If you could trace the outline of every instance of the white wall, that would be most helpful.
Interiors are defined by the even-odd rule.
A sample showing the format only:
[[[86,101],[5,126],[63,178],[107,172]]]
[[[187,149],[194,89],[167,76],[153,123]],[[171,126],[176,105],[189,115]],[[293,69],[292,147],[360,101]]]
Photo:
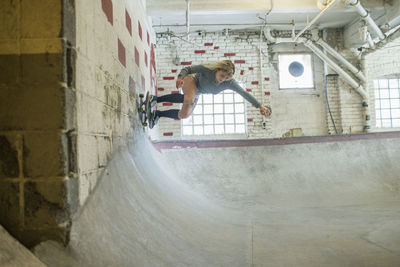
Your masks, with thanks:
[[[389,77],[396,74],[398,78],[400,74],[400,37],[385,45],[383,48],[372,53],[367,54],[364,59],[365,72],[367,79],[367,88],[369,88],[370,105],[371,115],[371,126],[373,131],[389,130],[391,131],[396,130],[400,130],[399,128],[395,129],[394,128],[388,129],[377,129],[375,121],[376,119],[374,98],[375,94],[373,81],[380,78],[385,77]]]
[[[335,133],[326,102],[324,82],[324,67],[322,62],[317,56],[313,57],[316,90],[278,90],[278,76],[276,69],[277,59],[272,55],[276,52],[311,52],[300,45],[287,44],[276,46],[268,46],[265,39],[262,44],[263,77],[260,77],[260,60],[258,51],[259,41],[259,33],[237,32],[226,36],[221,33],[209,33],[198,36],[192,36],[191,43],[165,35],[158,35],[156,52],[158,70],[157,77],[158,95],[164,95],[176,90],[175,85],[176,77],[183,66],[180,62],[189,62],[197,64],[226,59],[237,60],[244,60],[245,64],[236,64],[237,73],[234,78],[246,82],[246,86],[259,101],[272,106],[273,112],[271,119],[267,119],[263,128],[263,119],[256,109],[248,105],[248,132],[247,136],[201,137],[191,137],[185,139],[249,138],[276,138],[284,136],[291,136],[291,129],[301,128],[300,134],[310,136],[331,134]],[[344,56],[354,65],[362,70],[367,78],[366,88],[370,97],[369,103],[371,131],[382,130],[375,128],[375,113],[373,80],[379,77],[396,73],[400,73],[400,38],[388,44],[381,49],[367,55],[360,61],[357,57],[358,52],[351,51],[345,48],[343,31],[339,29],[328,30],[327,42]],[[327,76],[328,98],[338,134],[363,133],[365,121],[363,115],[362,99],[359,94],[338,76]],[[170,140],[184,139],[181,135],[181,121],[162,119],[156,131],[152,132],[153,139]],[[180,108],[179,105],[165,107],[160,105],[161,110],[169,108]],[[177,66],[172,62],[177,54],[179,58]],[[224,56],[225,53],[235,53],[235,56]],[[258,81],[259,85],[252,85],[251,81]],[[195,50],[204,50],[204,53],[195,53]],[[164,80],[164,77],[173,77],[173,80]],[[329,75],[336,73],[328,68]],[[204,44],[213,44],[208,47]]]
[[[151,83],[153,70],[151,70],[151,40],[146,35],[152,36],[152,29],[148,24],[148,19],[145,8],[145,1],[139,0],[108,0],[104,1],[96,0],[80,0],[76,2],[77,43],[76,50],[77,56],[76,69],[77,76],[76,89],[77,101],[76,105],[77,113],[77,132],[78,168],[80,203],[83,204],[97,183],[98,178],[104,170],[117,143],[125,142],[132,133],[137,112],[136,104],[137,94],[150,90],[154,92]],[[139,35],[139,22],[141,27],[142,39]],[[129,32],[129,24],[132,28]]]
[[[260,58],[258,50],[260,39],[258,32],[234,32],[227,35],[220,33],[209,33],[198,36],[193,35],[190,43],[175,38],[171,38],[166,35],[158,35],[156,52],[157,62],[157,78],[158,94],[163,95],[178,90],[175,88],[176,76],[184,65],[180,62],[190,62],[194,65],[226,59],[237,60],[244,60],[246,63],[236,63],[235,79],[245,81],[246,87],[259,101],[272,106],[273,112],[271,119],[265,119],[265,129],[263,125],[263,119],[258,110],[248,104],[247,108],[248,126],[248,132],[247,136],[209,137],[213,138],[266,138],[281,137],[292,129],[301,128],[304,135],[323,135],[328,133],[327,128],[323,75],[323,65],[319,58],[313,57],[316,90],[278,90],[278,75],[274,66],[270,61],[270,50],[285,52],[293,51],[293,47],[279,47],[269,48],[264,38],[261,47],[262,51],[263,73],[262,78],[260,72]],[[152,133],[154,139],[181,139],[181,121],[161,119],[156,133]],[[181,107],[175,104],[167,107],[159,105],[159,110]],[[299,52],[303,51],[310,52],[305,48],[300,46],[295,49]],[[177,66],[173,62],[177,54],[179,58]],[[225,53],[234,53],[234,56],[225,56]],[[173,77],[173,80],[165,80],[165,77]],[[197,50],[204,52],[200,54]],[[252,82],[259,82],[253,85]]]

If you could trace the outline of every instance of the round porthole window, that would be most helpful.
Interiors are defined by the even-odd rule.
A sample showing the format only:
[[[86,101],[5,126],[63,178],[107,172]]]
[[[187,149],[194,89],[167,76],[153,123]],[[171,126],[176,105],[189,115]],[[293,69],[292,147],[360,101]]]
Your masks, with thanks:
[[[300,77],[304,72],[304,67],[300,62],[294,61],[289,65],[288,69],[290,74],[295,77]]]

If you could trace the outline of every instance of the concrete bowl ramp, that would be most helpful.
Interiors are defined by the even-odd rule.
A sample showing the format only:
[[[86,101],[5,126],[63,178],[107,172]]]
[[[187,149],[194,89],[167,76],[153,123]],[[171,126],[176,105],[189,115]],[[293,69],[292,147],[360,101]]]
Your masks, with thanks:
[[[0,225],[0,266],[3,267],[44,267],[47,266],[40,261],[26,248],[15,239]]]
[[[116,152],[94,193],[81,213],[73,224],[70,245],[66,248],[52,242],[46,242],[35,248],[36,255],[50,266],[325,266],[400,266],[400,138],[357,140],[346,142],[337,141],[280,145],[272,145],[266,141],[256,146],[238,146],[207,148],[184,148],[158,151],[144,134],[138,132],[131,147]]]

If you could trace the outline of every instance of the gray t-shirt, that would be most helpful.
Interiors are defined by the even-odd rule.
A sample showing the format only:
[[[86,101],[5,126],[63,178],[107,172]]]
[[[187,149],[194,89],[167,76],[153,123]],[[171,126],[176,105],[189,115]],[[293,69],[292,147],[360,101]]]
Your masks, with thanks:
[[[223,82],[217,82],[215,78],[215,74],[217,70],[211,70],[206,67],[202,65],[196,65],[183,68],[177,77],[184,77],[190,74],[194,74],[196,80],[197,90],[196,95],[203,94],[217,94],[225,90],[229,89],[239,94],[254,106],[254,107],[259,108],[260,104],[252,95],[247,92],[234,80],[227,80]]]

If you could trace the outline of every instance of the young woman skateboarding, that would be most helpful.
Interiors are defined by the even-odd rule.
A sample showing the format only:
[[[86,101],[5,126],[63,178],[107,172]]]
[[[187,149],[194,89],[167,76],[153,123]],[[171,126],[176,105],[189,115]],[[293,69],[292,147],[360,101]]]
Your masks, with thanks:
[[[217,94],[227,89],[232,90],[239,94],[248,101],[255,107],[259,109],[261,114],[267,117],[271,115],[271,108],[261,105],[252,95],[247,92],[232,78],[235,72],[235,67],[231,60],[224,60],[215,63],[209,64],[190,66],[183,68],[179,74],[176,83],[176,88],[182,88],[183,94],[171,94],[158,97],[156,96],[151,96],[150,102],[152,107],[161,102],[181,103],[183,104],[181,109],[172,109],[164,111],[157,110],[152,112],[149,125],[151,129],[156,125],[159,119],[163,117],[175,119],[184,119],[189,117],[192,113],[201,94]]]

